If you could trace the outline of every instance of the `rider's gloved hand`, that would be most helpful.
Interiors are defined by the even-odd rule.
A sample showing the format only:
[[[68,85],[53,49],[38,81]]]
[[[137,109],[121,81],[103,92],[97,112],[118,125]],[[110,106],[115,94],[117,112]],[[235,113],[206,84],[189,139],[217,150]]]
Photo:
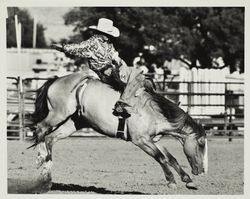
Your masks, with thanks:
[[[117,67],[119,68],[121,65],[122,60],[119,56],[119,53],[117,52],[115,52],[112,57],[112,64],[113,64]]]
[[[53,44],[52,43],[51,48],[58,50],[58,51],[63,52],[64,50],[63,49],[63,45],[57,44]]]

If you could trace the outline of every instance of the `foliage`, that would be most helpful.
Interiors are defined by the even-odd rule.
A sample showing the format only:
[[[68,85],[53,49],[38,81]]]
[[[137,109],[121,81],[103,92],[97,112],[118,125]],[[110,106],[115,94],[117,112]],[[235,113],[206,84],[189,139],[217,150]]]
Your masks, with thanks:
[[[176,7],[117,7],[92,7],[82,8],[75,8],[64,15],[65,25],[75,25],[74,34],[67,42],[78,42],[89,37],[87,27],[94,24],[97,24],[97,20],[102,17],[112,19],[121,32],[121,36],[114,41],[116,47],[128,64],[131,64],[134,57],[140,52],[144,51],[144,54],[147,54],[146,58],[149,63],[155,62],[161,65],[165,59],[180,59],[191,67],[198,67],[197,60],[202,67],[209,68],[213,67],[213,58],[222,57],[226,66],[229,65],[233,71],[235,68],[236,63],[240,63],[241,71],[244,71],[244,8],[237,7]],[[144,48],[147,45],[153,45],[158,50],[155,52],[145,51]]]
[[[182,40],[184,49],[187,47],[186,52],[182,52],[192,61],[191,66],[196,66],[196,60],[199,60],[202,66],[209,68],[212,66],[212,58],[222,57],[224,61],[226,66],[229,65],[233,71],[234,69],[236,62],[240,62],[241,71],[244,71],[244,8],[180,8],[175,11],[179,16],[179,24],[188,30],[184,35]]]
[[[15,8],[15,11],[18,16],[18,19],[22,26],[22,33],[21,31],[22,37],[22,47],[25,48],[32,48],[33,36],[33,20],[27,10],[18,8]],[[6,19],[7,24],[7,46],[8,48],[17,46],[16,41],[15,21],[14,16],[11,16]],[[46,47],[46,43],[44,33],[45,29],[43,25],[39,23],[37,25],[37,30],[36,47],[38,48],[42,48]]]

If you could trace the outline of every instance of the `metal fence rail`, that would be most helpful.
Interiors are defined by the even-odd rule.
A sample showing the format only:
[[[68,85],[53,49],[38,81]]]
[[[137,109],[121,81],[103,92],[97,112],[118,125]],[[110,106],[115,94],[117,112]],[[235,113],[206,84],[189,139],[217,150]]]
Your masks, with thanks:
[[[219,114],[203,114],[205,113],[194,114],[190,113],[191,116],[201,122],[209,134],[225,134],[230,136],[234,133],[239,134],[243,134],[244,120],[244,102],[238,102],[234,101],[240,97],[244,99],[244,88],[243,90],[244,82],[192,82],[170,81],[163,81],[161,82],[156,82],[159,91],[158,92],[162,94],[171,99],[177,103],[180,96],[187,96],[187,103],[182,104],[181,103],[182,107],[187,107],[187,111],[190,112],[190,109],[194,107],[219,107],[223,108],[223,112]],[[195,96],[201,97],[208,96],[208,97],[219,96],[224,97],[223,103],[211,103],[213,104],[205,103],[192,103],[192,97]],[[212,85],[216,85],[221,87],[220,92],[203,92],[205,91],[199,92],[193,90],[194,85],[198,86],[202,86],[206,85],[208,88]],[[186,86],[187,89],[185,93],[178,90],[181,84]],[[236,87],[235,86],[241,88],[239,92],[232,88]],[[239,111],[234,113],[233,109]],[[218,129],[214,129],[215,126]]]
[[[157,91],[178,104],[180,96],[185,96],[187,99],[185,104],[181,102],[181,106],[185,108],[186,107],[188,112],[195,107],[223,107],[223,113],[219,114],[200,114],[202,113],[195,114],[190,113],[192,117],[201,122],[206,130],[208,134],[221,134],[230,136],[234,133],[243,134],[244,122],[244,103],[236,103],[235,100],[240,97],[244,97],[244,91],[238,92],[233,92],[229,89],[231,85],[244,85],[240,82],[173,82],[163,81],[165,82],[156,82],[157,87]],[[10,139],[18,139],[22,140],[31,132],[27,127],[31,124],[30,119],[30,115],[34,109],[34,102],[36,95],[36,90],[49,78],[30,78],[22,79],[19,77],[7,77],[8,84],[7,95],[7,114],[8,118],[7,125],[7,137]],[[193,103],[192,97],[195,96],[224,96],[225,98],[224,103],[217,104],[201,103]],[[194,92],[192,88],[196,84],[205,84],[209,85],[213,84],[217,85],[224,86],[224,92]],[[182,93],[179,89],[181,84],[187,84],[187,91]],[[235,113],[233,110],[241,110]],[[32,82],[33,86],[29,87]],[[94,132],[92,130],[91,136]]]

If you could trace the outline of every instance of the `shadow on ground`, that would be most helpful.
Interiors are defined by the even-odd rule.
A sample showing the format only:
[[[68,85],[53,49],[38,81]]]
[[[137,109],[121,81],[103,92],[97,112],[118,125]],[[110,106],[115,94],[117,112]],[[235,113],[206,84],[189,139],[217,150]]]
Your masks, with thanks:
[[[99,194],[138,194],[147,194],[145,193],[134,191],[112,191],[105,188],[92,186],[82,186],[74,184],[69,184],[57,183],[53,183],[51,189],[51,191],[64,191],[81,192],[93,192]]]
[[[87,192],[91,192],[99,194],[147,194],[145,193],[134,191],[112,191],[105,188],[92,186],[84,186],[73,184],[56,183],[52,183],[52,186],[49,184],[45,182],[39,181],[30,180],[16,179],[8,178],[8,193],[11,194],[36,194],[45,193],[49,191],[64,191],[81,192],[85,193]],[[51,187],[51,189],[50,190],[50,185]]]

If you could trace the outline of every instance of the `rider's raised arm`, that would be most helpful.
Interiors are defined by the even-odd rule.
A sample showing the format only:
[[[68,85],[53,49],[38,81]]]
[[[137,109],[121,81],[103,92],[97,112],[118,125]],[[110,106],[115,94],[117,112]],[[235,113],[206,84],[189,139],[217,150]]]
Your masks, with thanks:
[[[93,55],[93,49],[95,45],[96,45],[94,40],[91,38],[78,44],[67,44],[63,46],[63,50],[64,52],[69,54],[72,55],[83,58],[91,58]]]

